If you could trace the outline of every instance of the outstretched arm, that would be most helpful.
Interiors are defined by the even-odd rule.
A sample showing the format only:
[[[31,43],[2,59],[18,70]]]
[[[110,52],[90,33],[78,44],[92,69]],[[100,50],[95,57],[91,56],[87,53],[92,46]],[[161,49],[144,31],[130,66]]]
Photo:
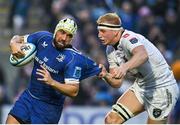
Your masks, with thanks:
[[[42,78],[38,78],[39,81],[41,81],[46,84],[49,85],[57,90],[63,94],[69,96],[69,97],[73,97],[77,96],[77,95],[79,91],[79,84],[76,83],[72,84],[74,83],[69,84],[71,83],[67,83],[63,84],[53,79],[52,78],[49,72],[41,65],[41,68],[43,69],[37,69],[36,75],[37,74],[41,76],[42,76]]]

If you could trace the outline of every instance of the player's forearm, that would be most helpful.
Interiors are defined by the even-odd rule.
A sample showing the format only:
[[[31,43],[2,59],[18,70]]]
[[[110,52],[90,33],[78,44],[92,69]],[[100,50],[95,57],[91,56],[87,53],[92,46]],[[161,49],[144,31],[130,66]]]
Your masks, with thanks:
[[[63,84],[58,82],[54,80],[49,84],[49,85],[53,87],[53,88],[57,90],[61,93],[65,95],[70,97],[74,97],[77,96],[79,90],[79,86],[78,88],[76,84]]]
[[[121,86],[123,79],[124,78],[118,79],[113,78],[111,74],[109,73],[107,73],[103,78],[109,85],[115,88],[119,88]]]
[[[136,53],[135,53],[131,59],[127,62],[126,61],[125,65],[129,71],[130,70],[138,67],[144,63],[148,60],[148,57],[147,52],[141,51]]]

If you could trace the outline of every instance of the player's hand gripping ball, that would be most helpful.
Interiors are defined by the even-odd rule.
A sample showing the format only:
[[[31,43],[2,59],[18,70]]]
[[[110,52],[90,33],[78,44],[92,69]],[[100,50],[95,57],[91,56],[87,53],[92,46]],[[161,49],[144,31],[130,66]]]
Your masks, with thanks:
[[[33,60],[36,54],[37,50],[36,51],[36,46],[34,44],[30,43],[28,43],[24,44],[21,48],[21,49],[25,54],[25,56],[23,58],[15,59],[11,53],[9,60],[10,62],[13,66],[21,67],[19,66],[23,66],[27,64]]]

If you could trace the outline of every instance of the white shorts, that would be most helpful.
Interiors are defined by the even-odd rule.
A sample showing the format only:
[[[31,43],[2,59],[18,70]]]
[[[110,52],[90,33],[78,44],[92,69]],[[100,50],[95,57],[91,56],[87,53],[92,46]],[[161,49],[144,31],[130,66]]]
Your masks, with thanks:
[[[163,120],[167,119],[168,116],[171,111],[174,107],[178,98],[179,94],[179,89],[177,84],[175,84],[167,86],[156,88],[150,88],[152,89],[147,88],[143,89],[139,87],[137,83],[134,83],[130,88],[135,94],[140,103],[142,103],[144,105],[145,109],[148,113],[149,117],[153,120]]]

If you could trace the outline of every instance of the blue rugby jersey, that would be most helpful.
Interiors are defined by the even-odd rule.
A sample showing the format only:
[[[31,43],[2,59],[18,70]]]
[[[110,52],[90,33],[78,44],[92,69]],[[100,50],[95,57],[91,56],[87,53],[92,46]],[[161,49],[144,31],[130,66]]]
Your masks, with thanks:
[[[41,68],[40,65],[43,65],[50,73],[52,78],[57,81],[64,84],[66,82],[70,83],[73,82],[78,82],[88,77],[99,74],[100,70],[95,62],[89,58],[85,56],[74,48],[67,48],[63,50],[56,50],[52,43],[53,41],[53,34],[46,31],[39,31],[41,32],[36,32],[27,36],[26,40],[28,41],[26,42],[32,43],[36,45],[37,52],[34,61],[34,65],[32,73],[30,82],[28,86],[30,93],[33,97],[47,102],[59,105],[63,105],[65,97],[65,96],[58,91],[42,82],[37,80],[37,78],[42,76],[37,75],[36,72],[37,68]]]

